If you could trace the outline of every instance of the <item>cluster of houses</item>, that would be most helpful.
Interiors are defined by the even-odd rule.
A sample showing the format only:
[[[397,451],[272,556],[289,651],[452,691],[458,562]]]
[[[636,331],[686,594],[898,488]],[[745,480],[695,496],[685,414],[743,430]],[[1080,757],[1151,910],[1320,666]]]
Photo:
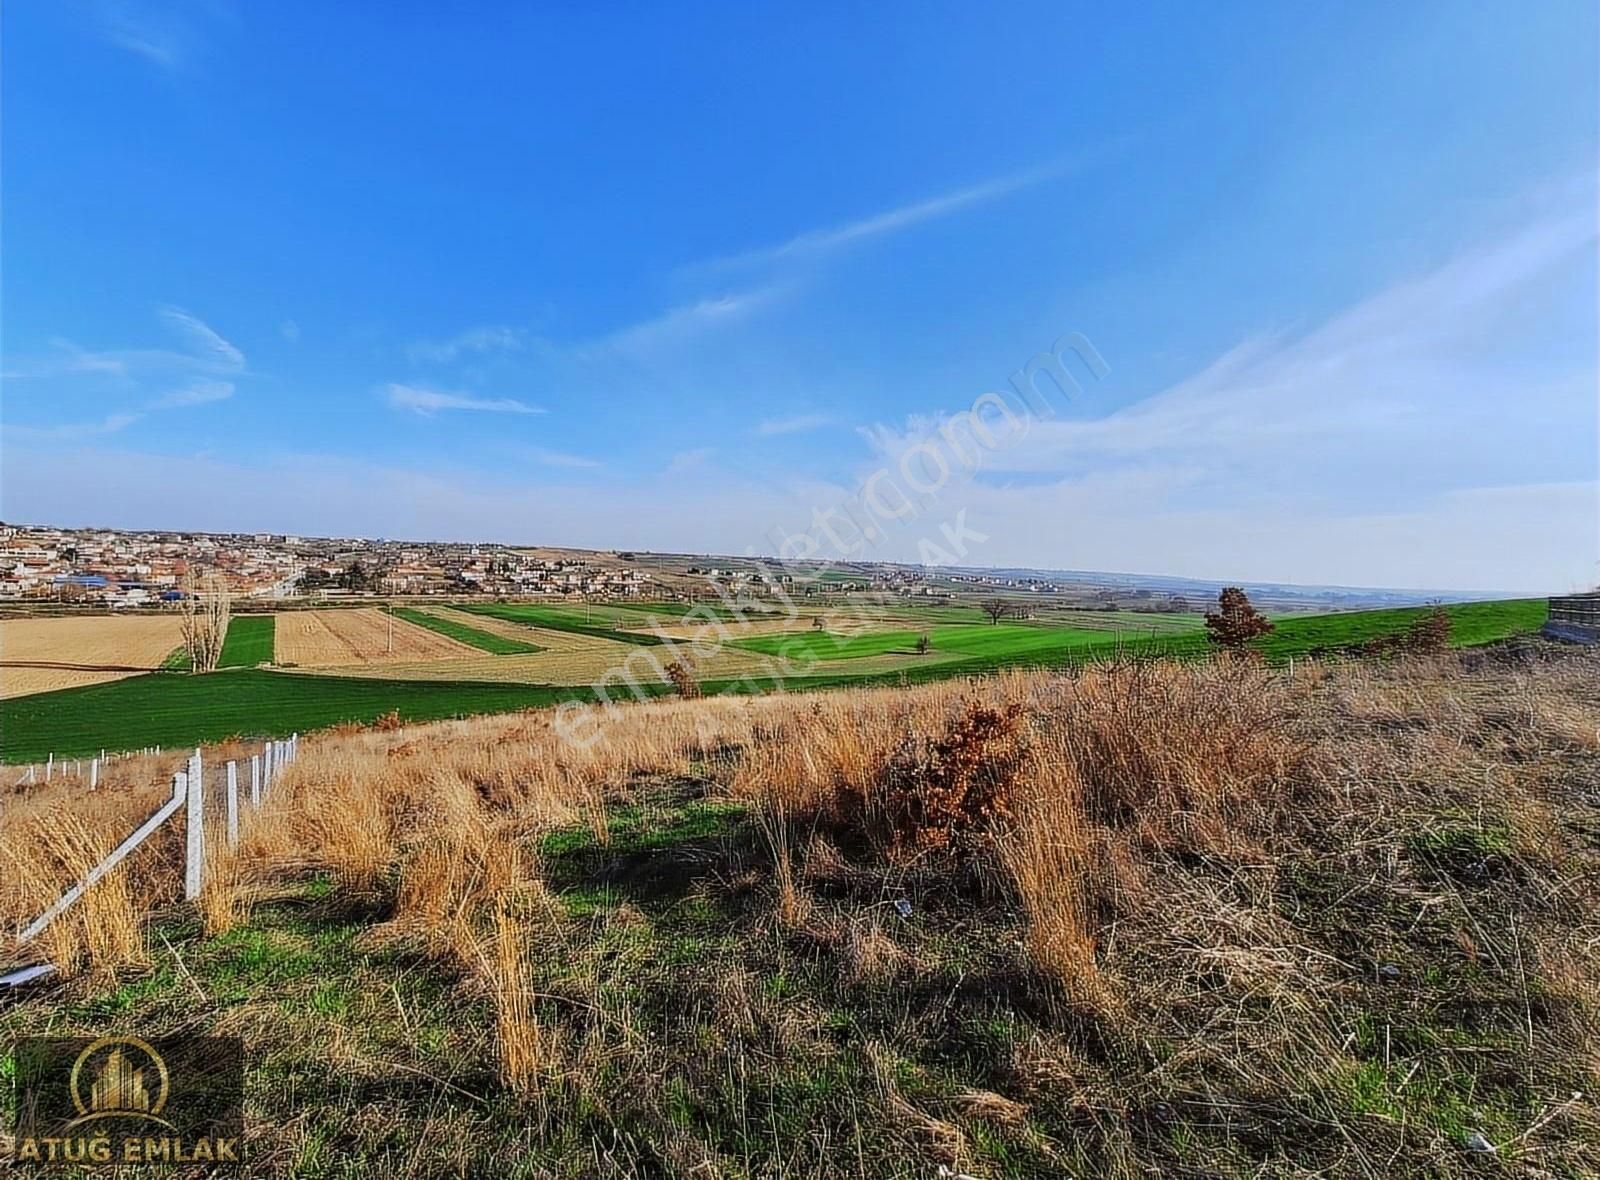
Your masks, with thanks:
[[[197,568],[221,573],[234,596],[244,598],[279,598],[291,595],[303,563],[280,539],[158,532],[134,533],[109,530],[0,525],[0,600],[35,600],[84,603],[114,607],[146,606],[179,598],[184,577]]]
[[[373,571],[371,590],[390,595],[455,595],[475,593],[510,596],[561,596],[638,597],[645,593],[652,580],[650,573],[630,568],[607,568],[572,558],[547,559],[500,547],[444,544],[439,545],[383,547],[355,558]]]

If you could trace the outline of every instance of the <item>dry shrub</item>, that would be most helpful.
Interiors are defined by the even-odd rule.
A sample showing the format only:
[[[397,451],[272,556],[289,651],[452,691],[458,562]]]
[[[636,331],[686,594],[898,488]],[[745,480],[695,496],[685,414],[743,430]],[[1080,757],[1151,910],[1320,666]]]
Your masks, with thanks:
[[[1306,764],[1307,746],[1289,734],[1284,683],[1270,671],[1250,661],[1223,659],[1199,666],[1135,661],[1088,668],[1067,686],[1066,699],[1044,717],[1042,744],[1051,747],[1050,759],[1072,768],[1086,817],[1093,823],[1134,828],[1150,845],[1225,853],[1238,850],[1238,834],[1269,830],[1290,804],[1289,787]]]
[[[376,731],[382,733],[394,732],[402,729],[406,724],[397,710],[391,710],[376,717],[371,724],[371,728]]]
[[[940,737],[931,741],[919,734],[909,734],[888,762],[877,790],[867,797],[845,796],[845,809],[856,808],[869,833],[896,859],[928,852],[949,852],[963,857],[989,851],[991,834],[1009,822],[1017,771],[1024,755],[1022,708],[1016,704],[995,708],[973,700]]]
[[[680,660],[674,660],[665,669],[668,679],[679,697],[686,700],[697,699],[701,696],[701,688],[693,672]]]

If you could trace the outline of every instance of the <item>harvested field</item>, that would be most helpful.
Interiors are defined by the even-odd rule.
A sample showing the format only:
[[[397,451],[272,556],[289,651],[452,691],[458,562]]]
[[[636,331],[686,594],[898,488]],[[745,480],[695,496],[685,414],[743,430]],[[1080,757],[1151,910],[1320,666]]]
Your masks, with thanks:
[[[338,668],[338,675],[420,681],[439,680],[566,685],[585,685],[626,664],[634,678],[645,683],[661,679],[654,670],[673,661],[672,650],[664,647],[644,647],[559,632],[533,631],[531,641],[547,649],[530,655],[487,656],[475,651],[470,658],[366,665]],[[717,679],[772,675],[776,664],[773,658],[729,647],[693,665],[700,679]],[[546,636],[572,641],[558,648],[555,641],[546,646]]]
[[[103,682],[162,668],[164,661],[182,641],[180,617],[175,613],[162,615],[19,619],[0,621],[0,698],[9,698]]]
[[[306,667],[348,668],[479,656],[483,653],[463,643],[372,608],[285,613],[279,619],[276,630],[276,659],[279,664]]]
[[[469,614],[442,609],[436,613],[471,620],[471,626],[538,645],[545,650],[532,654],[489,657],[475,651],[469,659],[393,662],[337,669],[340,675],[389,678],[420,681],[441,680],[588,686],[624,664],[640,683],[659,680],[654,668],[671,663],[676,656],[691,666],[698,680],[718,680],[798,674],[808,669],[784,666],[779,659],[764,653],[745,651],[730,645],[701,659],[685,639],[674,648],[663,644],[646,648],[615,640],[522,624],[477,613]],[[897,655],[851,660],[851,670],[864,673],[892,671],[915,664],[935,664],[937,658]],[[767,629],[768,622],[754,625]]]

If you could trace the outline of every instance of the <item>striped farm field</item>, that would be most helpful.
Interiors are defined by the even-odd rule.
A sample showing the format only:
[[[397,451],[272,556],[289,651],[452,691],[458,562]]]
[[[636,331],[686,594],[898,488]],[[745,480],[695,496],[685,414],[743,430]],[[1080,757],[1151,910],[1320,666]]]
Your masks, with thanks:
[[[303,667],[351,667],[480,656],[478,649],[374,608],[285,612],[276,626],[276,660],[280,665]]]
[[[218,665],[223,668],[253,667],[274,662],[275,615],[263,615],[239,615],[231,618]]]
[[[644,645],[659,644],[659,639],[643,630],[649,626],[649,612],[607,607],[571,607],[536,604],[476,603],[455,608],[461,611],[539,627],[602,639],[619,640]],[[667,617],[667,608],[663,608],[663,617]]]
[[[89,685],[159,669],[182,642],[180,617],[175,614],[12,619],[0,622],[0,699]]]
[[[405,607],[394,607],[391,612],[397,617],[494,655],[531,654],[542,650],[539,646],[524,639],[505,636],[440,613]]]

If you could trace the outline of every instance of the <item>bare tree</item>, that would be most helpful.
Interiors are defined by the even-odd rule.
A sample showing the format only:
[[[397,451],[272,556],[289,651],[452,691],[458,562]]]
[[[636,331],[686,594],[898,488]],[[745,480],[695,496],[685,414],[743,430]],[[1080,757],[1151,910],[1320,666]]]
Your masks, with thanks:
[[[191,572],[184,578],[182,605],[182,636],[192,672],[207,672],[215,670],[219,662],[231,615],[231,599],[226,581],[220,574],[212,572],[201,578]]]
[[[1011,612],[1011,608],[1005,599],[998,598],[984,599],[980,604],[981,609],[990,617],[992,624],[996,624]]]

